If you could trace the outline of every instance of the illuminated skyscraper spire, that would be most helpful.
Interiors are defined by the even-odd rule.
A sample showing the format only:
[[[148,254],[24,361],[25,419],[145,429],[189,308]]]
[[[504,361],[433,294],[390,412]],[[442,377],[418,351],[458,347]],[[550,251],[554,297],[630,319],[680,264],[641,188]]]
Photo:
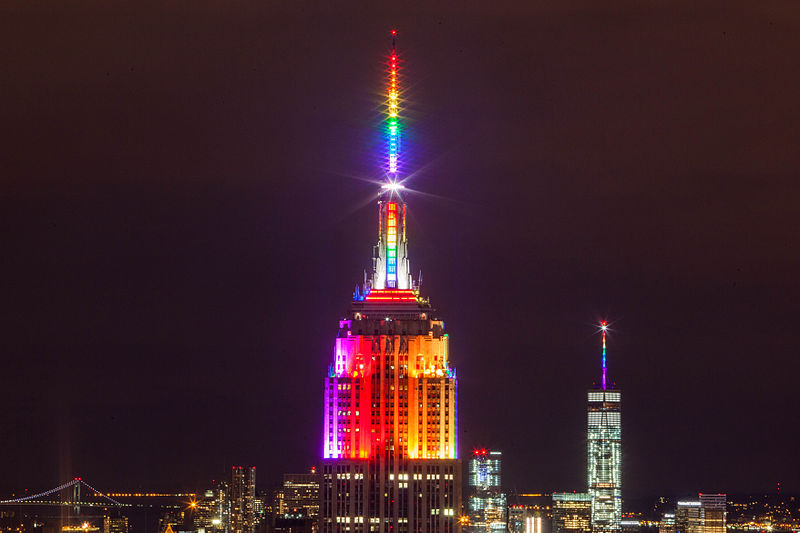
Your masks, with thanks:
[[[621,393],[618,389],[609,390],[607,375],[606,342],[608,324],[605,320],[600,323],[602,338],[602,390],[592,389],[588,393],[588,486],[591,499],[591,524],[593,533],[618,533],[621,529],[622,498],[621,493]]]
[[[382,191],[377,203],[377,241],[373,247],[372,266],[361,287],[357,286],[348,312],[339,322],[332,362],[324,382],[321,495],[319,533],[461,533],[461,464],[458,458],[457,421],[457,381],[455,369],[450,365],[449,338],[443,321],[421,292],[410,272],[406,226],[407,214],[401,174],[409,175],[401,153],[401,113],[396,31],[392,31],[385,116],[381,120],[381,134],[386,143],[379,154]]]
[[[602,340],[602,389],[607,391],[607,372],[606,349],[606,340],[607,324],[606,320],[601,322]]]

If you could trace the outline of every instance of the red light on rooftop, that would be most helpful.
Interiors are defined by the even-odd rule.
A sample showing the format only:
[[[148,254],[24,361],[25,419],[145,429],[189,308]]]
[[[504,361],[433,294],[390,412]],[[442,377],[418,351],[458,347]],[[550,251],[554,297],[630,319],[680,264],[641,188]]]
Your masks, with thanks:
[[[412,289],[374,289],[365,297],[366,301],[375,302],[389,302],[393,301],[412,302],[416,302],[416,295]]]

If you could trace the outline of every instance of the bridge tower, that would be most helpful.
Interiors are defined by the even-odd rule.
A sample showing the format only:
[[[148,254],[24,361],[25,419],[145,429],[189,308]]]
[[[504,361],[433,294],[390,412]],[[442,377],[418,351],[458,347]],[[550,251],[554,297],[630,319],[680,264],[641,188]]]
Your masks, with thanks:
[[[72,497],[73,505],[73,510],[76,517],[80,516],[80,506],[79,502],[81,501],[81,478],[75,478],[75,482],[73,485],[73,499]]]

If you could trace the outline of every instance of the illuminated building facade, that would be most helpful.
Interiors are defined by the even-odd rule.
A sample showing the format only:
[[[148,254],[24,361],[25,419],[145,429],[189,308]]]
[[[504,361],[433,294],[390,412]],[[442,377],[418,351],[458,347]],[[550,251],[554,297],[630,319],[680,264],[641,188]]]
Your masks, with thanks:
[[[525,527],[524,529],[525,533],[544,533],[543,520],[541,514],[537,513],[529,513],[525,520]]]
[[[525,505],[516,504],[508,507],[508,533],[543,533],[543,518],[541,512]]]
[[[526,520],[529,515],[527,507],[523,505],[512,505],[508,507],[508,533],[525,533]]]
[[[609,390],[607,378],[606,353],[606,340],[607,322],[601,322],[602,338],[602,389],[588,391],[588,487],[591,500],[591,523],[593,532],[619,532],[621,528],[622,507],[621,484],[621,392],[617,390]]]
[[[676,516],[674,512],[670,513],[663,513],[658,528],[658,533],[676,533]]]
[[[128,518],[124,516],[114,516],[114,517],[106,515],[103,519],[103,533],[128,533],[129,529],[129,525]]]
[[[727,512],[726,494],[708,494],[700,493],[697,500],[686,500],[678,501],[675,512],[675,524],[674,528],[676,533],[725,533],[726,529]]]
[[[552,493],[552,533],[590,533],[592,530],[591,518],[592,508],[592,498],[590,493]]]
[[[315,472],[303,474],[284,474],[282,487],[276,492],[274,507],[276,515],[286,518],[312,518],[316,519],[319,515],[319,475]]]
[[[254,514],[255,526],[257,530],[261,524],[265,523],[267,516],[268,505],[267,502],[267,497],[263,495],[256,495],[254,502]]]
[[[84,521],[78,524],[73,524],[63,525],[61,528],[62,533],[100,533],[101,529],[97,526]]]
[[[320,494],[320,528],[321,532],[452,533],[460,531],[461,469],[457,454],[456,405],[456,373],[449,363],[448,338],[443,323],[410,274],[406,225],[407,213],[398,176],[403,164],[400,160],[399,75],[397,55],[393,43],[388,69],[386,183],[377,206],[377,239],[370,271],[361,285],[357,286],[347,316],[340,320],[331,367],[324,383],[322,466]]]
[[[701,503],[702,519],[702,533],[725,533],[727,525],[727,499],[726,494],[717,494],[699,493],[699,499]]]
[[[192,500],[187,510],[190,514],[190,521],[192,526],[192,530],[202,533],[227,533],[230,521],[230,506],[228,484],[227,482],[216,481],[212,489],[205,490],[202,498],[197,500]]]
[[[224,481],[218,481],[213,488],[211,497],[214,510],[214,515],[211,521],[212,528],[206,528],[207,532],[212,531],[215,533],[230,532],[230,526],[231,511],[230,500],[230,487],[228,483]]]
[[[254,466],[247,467],[237,466],[232,467],[232,474],[230,488],[230,533],[253,533],[255,529],[255,484],[256,470]]]
[[[215,517],[215,509],[213,497],[213,491],[209,490],[204,493],[204,498],[197,501],[192,500],[188,510],[190,514],[192,529],[201,533],[209,533],[215,529],[212,522]]]
[[[181,529],[184,522],[184,515],[183,511],[175,510],[168,510],[170,511],[165,511],[159,519],[158,528],[159,533],[166,533],[169,531],[177,531]]]
[[[501,532],[507,528],[507,499],[501,488],[502,470],[502,452],[483,450],[475,450],[469,464],[469,474],[468,483],[470,492],[468,501],[469,521],[469,533]]]

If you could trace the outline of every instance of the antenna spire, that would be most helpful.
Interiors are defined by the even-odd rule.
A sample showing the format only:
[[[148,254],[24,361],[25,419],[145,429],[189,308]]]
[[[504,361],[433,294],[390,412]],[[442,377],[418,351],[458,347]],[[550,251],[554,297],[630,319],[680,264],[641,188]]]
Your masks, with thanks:
[[[400,129],[398,113],[398,84],[397,80],[398,64],[396,49],[396,39],[397,31],[392,29],[392,49],[390,59],[389,84],[388,91],[388,115],[387,122],[388,144],[388,178],[389,186],[397,182],[399,148],[400,138]]]
[[[605,390],[607,389],[607,371],[606,348],[606,334],[608,326],[607,322],[605,320],[601,322],[602,342],[602,389]]]

